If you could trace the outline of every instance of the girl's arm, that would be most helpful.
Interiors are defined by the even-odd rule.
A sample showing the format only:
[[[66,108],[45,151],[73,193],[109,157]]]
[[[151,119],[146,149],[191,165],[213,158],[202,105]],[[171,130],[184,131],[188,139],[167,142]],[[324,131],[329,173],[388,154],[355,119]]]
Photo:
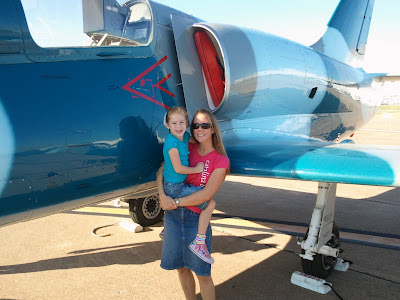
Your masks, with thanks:
[[[176,148],[171,148],[168,152],[171,162],[176,173],[183,174],[192,174],[201,173],[204,169],[204,163],[200,163],[195,166],[197,167],[188,167],[181,164],[181,162],[178,149]]]
[[[223,182],[225,178],[227,169],[223,168],[218,168],[213,171],[204,189],[198,191],[190,195],[180,198],[179,199],[179,203],[180,202],[178,206],[182,207],[183,206],[194,206],[202,204],[206,201],[210,200],[217,191]]]
[[[161,207],[165,210],[171,210],[177,208],[177,205],[173,199],[165,194],[163,185],[164,179],[163,177],[164,163],[159,169],[157,173],[156,182],[159,194],[160,203]]]

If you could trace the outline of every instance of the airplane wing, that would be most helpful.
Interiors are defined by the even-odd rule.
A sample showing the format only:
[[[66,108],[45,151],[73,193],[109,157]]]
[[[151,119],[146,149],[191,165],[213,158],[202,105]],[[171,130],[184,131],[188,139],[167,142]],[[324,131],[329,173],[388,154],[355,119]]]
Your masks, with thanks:
[[[250,139],[245,142],[235,143],[238,138],[238,131],[233,134],[225,132],[225,144],[231,163],[231,172],[234,174],[298,179],[324,182],[392,186],[400,186],[400,147],[396,146],[366,145],[324,142],[317,142],[310,140],[300,141],[296,138],[276,139],[276,135],[266,143],[266,137]]]

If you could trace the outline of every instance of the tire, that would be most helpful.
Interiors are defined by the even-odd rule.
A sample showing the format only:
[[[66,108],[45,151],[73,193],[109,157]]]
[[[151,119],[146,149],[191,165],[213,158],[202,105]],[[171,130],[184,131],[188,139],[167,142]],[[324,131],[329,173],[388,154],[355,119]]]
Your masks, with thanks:
[[[158,223],[162,218],[165,212],[161,208],[159,202],[158,195],[154,195],[147,197],[138,199],[134,199],[129,201],[129,212],[131,217],[134,222],[139,224],[144,227],[152,225]]]
[[[336,264],[337,258],[320,254],[316,254],[313,261],[308,260],[306,259],[302,259],[302,268],[304,273],[321,278],[326,278],[333,272],[335,264]],[[339,235],[339,230],[335,223],[333,223],[332,234],[332,238],[328,241],[326,245],[335,248],[339,248],[340,244]],[[305,237],[306,239],[308,235],[308,230]],[[305,252],[303,249],[302,253],[304,254]]]

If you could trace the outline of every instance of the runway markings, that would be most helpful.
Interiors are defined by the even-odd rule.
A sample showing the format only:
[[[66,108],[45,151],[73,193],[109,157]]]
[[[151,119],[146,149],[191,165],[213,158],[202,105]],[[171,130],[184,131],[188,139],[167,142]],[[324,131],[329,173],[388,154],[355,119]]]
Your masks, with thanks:
[[[259,244],[270,245],[279,250],[284,250],[289,242],[292,240],[292,236],[281,232],[272,227],[267,224],[261,224],[257,223],[247,220],[239,218],[225,218],[223,219],[212,220],[211,222],[213,230],[217,231],[233,236],[246,238],[255,241],[253,242]]]
[[[214,215],[212,222],[213,227],[217,230],[232,235],[243,236],[247,235],[251,232],[270,234],[282,236],[292,236],[303,237],[307,229],[307,225],[303,224],[299,226],[295,224],[288,224],[284,221],[276,221],[270,222],[261,220],[254,220],[231,216],[218,213]],[[374,233],[369,233],[345,232],[352,230],[340,229],[340,240],[345,243],[358,244],[400,251],[400,238],[386,234]],[[129,218],[129,211],[128,207],[94,206],[89,206],[71,211],[66,213],[81,214],[97,216],[124,217]]]
[[[124,207],[118,208],[119,207],[99,206],[89,206],[70,211],[65,213],[80,214],[92,215],[103,216],[118,216],[125,217],[129,216],[129,211],[128,207]]]
[[[390,130],[384,129],[386,130],[374,129],[359,129],[359,131],[364,131],[377,132],[381,132],[396,133],[400,133],[400,131],[396,130]]]
[[[277,235],[283,235],[303,237],[307,229],[307,226],[299,226],[284,224],[264,222],[255,222],[238,218],[225,218],[212,221],[213,227],[217,227],[219,231],[234,235],[242,235],[243,231],[253,231],[267,233]],[[382,236],[347,232],[340,231],[340,238],[341,242],[347,243],[364,245],[381,248],[396,250],[400,251],[400,239]]]

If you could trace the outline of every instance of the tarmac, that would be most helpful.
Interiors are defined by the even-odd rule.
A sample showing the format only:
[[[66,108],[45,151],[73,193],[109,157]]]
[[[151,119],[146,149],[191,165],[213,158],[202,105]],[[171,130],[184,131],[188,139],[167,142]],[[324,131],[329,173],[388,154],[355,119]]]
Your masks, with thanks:
[[[158,235],[162,229],[162,222],[137,233],[131,232],[118,225],[121,220],[129,220],[127,204],[116,207],[109,201],[35,220],[0,228],[0,299],[184,299],[176,271],[166,271],[160,268],[162,242]],[[213,256],[216,262],[212,267],[217,299],[340,299],[333,290],[324,295],[294,285],[289,281],[293,272],[301,271],[300,248],[296,243],[299,236],[303,236],[307,228],[316,199],[317,183],[292,180],[229,176],[215,196],[217,204],[213,219]],[[400,188],[338,184],[335,219],[339,228],[343,251],[340,257],[352,262],[347,272],[335,271],[326,279],[342,299],[400,299]],[[372,122],[353,137],[358,144],[383,144],[400,145],[400,112],[390,112],[391,116],[378,114]]]

